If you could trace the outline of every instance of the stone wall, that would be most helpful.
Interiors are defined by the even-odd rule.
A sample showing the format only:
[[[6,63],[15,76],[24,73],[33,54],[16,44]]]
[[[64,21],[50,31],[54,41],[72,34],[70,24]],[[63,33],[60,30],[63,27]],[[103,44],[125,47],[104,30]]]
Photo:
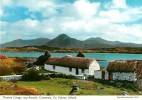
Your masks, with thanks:
[[[140,80],[137,80],[137,84],[138,88],[142,91],[142,79],[138,79]]]
[[[105,80],[108,80],[109,78],[108,74],[109,74],[106,70],[105,73]]]
[[[112,72],[112,80],[120,80],[125,81],[123,80],[132,81],[136,81],[137,80],[136,75],[134,72],[128,72],[130,73],[126,72],[128,73],[122,72]],[[94,74],[94,78],[97,79],[102,79],[102,72],[100,69],[99,71],[95,71]],[[105,71],[105,80],[109,80],[109,72],[107,71]]]
[[[1,78],[7,81],[14,80],[20,80],[22,77],[22,75],[9,75],[7,76],[0,76],[0,78]]]
[[[134,72],[128,72],[130,73],[126,72],[128,73],[122,72],[115,72],[111,73],[113,74],[113,80],[120,80],[124,81],[122,80],[132,81],[136,81],[137,80],[136,75]]]

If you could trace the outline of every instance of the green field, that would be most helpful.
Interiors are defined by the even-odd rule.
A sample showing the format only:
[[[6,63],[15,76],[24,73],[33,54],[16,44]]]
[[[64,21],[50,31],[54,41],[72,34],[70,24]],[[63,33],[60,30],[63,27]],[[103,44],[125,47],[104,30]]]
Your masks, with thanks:
[[[46,95],[68,95],[70,91],[71,90],[73,85],[76,85],[80,87],[80,90],[74,94],[77,95],[121,95],[124,90],[120,88],[117,88],[112,86],[106,85],[96,82],[89,81],[85,80],[73,80],[69,79],[55,78],[51,78],[53,79],[42,81],[34,81],[30,82],[22,81],[18,81],[16,84],[20,86],[24,86],[37,89],[41,94]],[[139,95],[139,93],[137,92],[135,92],[131,90],[125,89],[126,92],[130,95]]]

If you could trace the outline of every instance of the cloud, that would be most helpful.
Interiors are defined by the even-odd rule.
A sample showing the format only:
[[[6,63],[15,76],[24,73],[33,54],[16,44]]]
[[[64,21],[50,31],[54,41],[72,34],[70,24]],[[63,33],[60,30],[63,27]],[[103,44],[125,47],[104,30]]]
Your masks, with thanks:
[[[112,5],[113,3],[112,7],[117,8],[127,8],[126,0],[112,0]]]
[[[142,39],[139,37],[142,37],[142,22],[138,20],[142,19],[142,7],[131,7],[127,5],[125,0],[114,0],[104,3],[97,1],[99,2],[91,2],[88,0],[77,0],[73,2],[56,2],[56,0],[41,0],[37,2],[37,0],[29,0],[31,1],[23,0],[7,0],[7,2],[3,3],[2,11],[1,9],[0,11],[0,15],[4,15],[9,12],[5,12],[5,8],[8,6],[10,7],[14,7],[19,10],[19,7],[23,7],[27,9],[27,14],[30,14],[30,17],[25,19],[17,20],[14,22],[10,22],[3,20],[1,21],[2,29],[0,33],[0,34],[3,38],[1,42],[4,42],[12,40],[21,38],[24,39],[36,38],[41,37],[53,38],[58,35],[62,33],[65,33],[72,37],[77,38],[82,40],[85,39],[92,37],[101,37],[105,39],[110,40],[116,41],[117,40],[125,42],[129,42],[142,43]],[[3,39],[7,37],[7,40]]]
[[[1,0],[0,3],[1,3],[0,6],[0,16],[3,16],[4,14],[4,7],[8,6],[12,6],[13,4],[12,0]]]

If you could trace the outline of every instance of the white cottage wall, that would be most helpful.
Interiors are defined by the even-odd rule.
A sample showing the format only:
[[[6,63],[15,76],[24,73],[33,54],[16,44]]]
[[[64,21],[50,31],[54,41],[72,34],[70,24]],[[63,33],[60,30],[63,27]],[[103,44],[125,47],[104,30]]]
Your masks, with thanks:
[[[79,75],[85,75],[83,74],[89,75],[89,69],[84,69],[84,73],[82,73],[82,69],[79,69]]]
[[[94,71],[96,70],[100,70],[100,66],[96,60],[95,60],[90,64],[89,69],[89,75],[94,75]]]
[[[98,71],[94,71],[94,78],[97,79],[102,79],[102,71],[100,70],[96,70]]]
[[[67,74],[76,75],[76,68],[72,68],[72,71],[70,73],[69,68],[69,67],[55,66],[55,69],[53,69],[53,65],[49,65],[45,64],[44,68],[47,70],[58,72],[64,73]],[[84,73],[82,73],[82,69],[78,69],[79,76],[80,75],[84,75],[84,74],[88,75],[89,71],[89,69],[84,69]]]

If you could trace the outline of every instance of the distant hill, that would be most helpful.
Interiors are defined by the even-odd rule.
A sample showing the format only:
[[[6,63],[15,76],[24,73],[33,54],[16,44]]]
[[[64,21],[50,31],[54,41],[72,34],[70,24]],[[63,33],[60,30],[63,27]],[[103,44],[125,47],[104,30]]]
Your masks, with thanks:
[[[38,39],[25,40],[19,39],[9,42],[5,43],[0,45],[1,48],[8,47],[19,47],[28,46],[37,45],[38,46],[43,45],[47,42],[51,40],[47,38],[36,38]]]
[[[95,37],[97,38],[90,38],[84,41],[85,48],[107,48],[120,47],[142,47],[142,44],[128,43],[126,43],[118,41],[110,41],[103,39],[99,37]]]
[[[32,46],[40,46],[45,45],[49,47],[66,48],[83,48],[87,49],[100,48],[107,48],[124,47],[142,47],[142,44],[128,43],[126,43],[118,41],[110,41],[103,39],[99,37],[94,38],[90,38],[83,41],[75,39],[76,38],[72,38],[65,34],[61,34],[56,37],[50,40],[51,39],[45,38],[41,38],[29,40],[24,40],[20,39],[9,42],[2,44],[1,45],[2,48],[7,47],[15,47]]]
[[[50,47],[54,47],[67,48],[81,48],[83,46],[82,41],[72,38],[65,34],[62,34],[58,36],[45,44]]]
[[[109,41],[103,39],[99,37],[96,38],[90,38],[84,41],[83,41],[85,49],[86,48],[110,48],[114,46],[111,44],[114,44]]]

